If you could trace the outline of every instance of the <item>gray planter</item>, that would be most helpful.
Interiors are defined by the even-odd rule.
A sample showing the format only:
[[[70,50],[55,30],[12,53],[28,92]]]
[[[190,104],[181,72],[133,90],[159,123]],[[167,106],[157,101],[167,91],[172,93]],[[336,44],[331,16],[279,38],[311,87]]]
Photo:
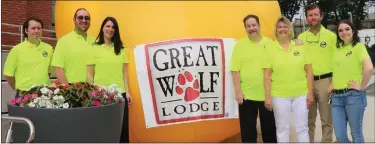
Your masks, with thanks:
[[[120,139],[124,107],[124,103],[94,107],[82,108],[55,109],[39,108],[24,108],[8,104],[8,108],[9,116],[14,116],[25,117],[29,119],[33,122],[35,129],[35,137],[33,142],[37,143],[50,142],[58,143],[67,142],[81,143],[85,142],[96,143],[118,143]],[[26,141],[30,132],[26,124],[14,124],[12,137],[14,142],[26,142]]]

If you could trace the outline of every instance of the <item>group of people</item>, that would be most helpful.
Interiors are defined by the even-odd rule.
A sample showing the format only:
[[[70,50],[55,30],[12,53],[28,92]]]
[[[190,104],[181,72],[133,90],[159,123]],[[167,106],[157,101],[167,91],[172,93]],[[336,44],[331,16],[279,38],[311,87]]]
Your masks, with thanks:
[[[314,142],[317,112],[319,110],[322,127],[322,143],[333,143],[332,136],[334,130],[337,142],[345,143],[350,142],[347,135],[347,123],[349,123],[353,142],[364,142],[362,126],[365,108],[367,104],[365,89],[373,72],[373,65],[364,44],[359,41],[358,31],[350,21],[342,20],[337,25],[336,34],[322,26],[323,12],[319,5],[313,4],[305,7],[306,20],[309,24],[309,29],[299,35],[295,40],[293,27],[290,21],[283,16],[278,19],[275,25],[275,32],[276,40],[272,40],[260,34],[260,26],[259,18],[255,15],[247,15],[243,20],[247,36],[237,41],[233,49],[230,70],[232,74],[235,91],[235,98],[239,104],[240,125],[242,142],[257,143],[257,117],[259,112],[260,124],[263,142],[271,143],[282,142],[289,142],[290,117],[293,112],[293,122],[298,142]]]
[[[41,41],[43,27],[43,23],[40,19],[34,18],[30,18],[24,22],[22,31],[25,37],[25,40],[11,49],[6,60],[4,68],[4,76],[10,87],[16,90],[16,97],[22,96],[20,92],[29,90],[32,85],[37,84],[50,84],[50,74],[54,71],[59,82],[63,84],[67,84],[77,82],[87,82],[107,86],[115,83],[122,90],[122,94],[127,104],[131,104],[132,100],[128,91],[128,79],[127,66],[128,60],[120,37],[119,26],[115,18],[109,16],[103,20],[99,33],[96,39],[87,33],[90,26],[90,22],[91,18],[89,12],[84,8],[79,8],[75,13],[73,19],[75,26],[74,30],[62,37],[58,40],[54,52],[51,45]],[[125,105],[120,143],[129,143],[128,124],[128,105]]]
[[[323,17],[323,13],[319,6],[313,4],[305,8],[307,20],[310,25],[309,29],[298,36],[298,40],[294,38],[293,28],[288,18],[282,17],[277,20],[275,33],[276,37],[275,42],[260,34],[260,25],[259,18],[255,15],[248,15],[243,19],[244,27],[249,35],[237,41],[233,51],[230,69],[232,73],[235,91],[235,98],[239,104],[240,123],[242,142],[256,142],[257,136],[256,126],[258,113],[259,113],[263,142],[289,142],[290,116],[293,113],[298,142],[314,142],[315,124],[318,109],[322,123],[322,142],[332,142],[333,128],[338,142],[349,142],[346,129],[347,122],[349,122],[354,142],[363,142],[362,124],[364,112],[367,102],[364,90],[373,72],[373,66],[366,49],[365,45],[359,42],[358,32],[351,22],[345,20],[338,23],[336,34],[322,26],[320,22]],[[127,59],[120,36],[118,23],[114,17],[108,17],[103,20],[97,39],[86,33],[90,26],[91,17],[87,9],[81,8],[75,12],[73,19],[75,26],[74,30],[59,39],[54,52],[51,45],[41,41],[43,22],[36,18],[30,18],[24,23],[22,31],[26,37],[24,41],[12,48],[7,58],[4,69],[4,75],[9,85],[17,92],[16,97],[20,96],[19,92],[28,90],[32,84],[50,84],[50,74],[54,71],[59,82],[66,84],[74,82],[87,82],[102,85],[117,84],[123,92],[123,96],[130,105],[132,96],[127,92],[128,88]],[[129,142],[128,131],[128,107],[125,106],[124,120],[120,142]]]

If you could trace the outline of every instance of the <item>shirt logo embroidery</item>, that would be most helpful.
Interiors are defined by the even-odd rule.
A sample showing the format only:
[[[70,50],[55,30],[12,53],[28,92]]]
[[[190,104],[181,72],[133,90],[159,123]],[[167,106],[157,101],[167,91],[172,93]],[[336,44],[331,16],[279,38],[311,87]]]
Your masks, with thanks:
[[[301,54],[297,51],[294,51],[294,56],[299,56]]]
[[[48,53],[45,51],[43,51],[42,54],[44,57],[48,57]]]
[[[346,56],[350,56],[352,53],[352,51],[348,51],[346,54]]]
[[[327,44],[325,41],[322,41],[320,44],[321,47],[324,48],[328,45]]]

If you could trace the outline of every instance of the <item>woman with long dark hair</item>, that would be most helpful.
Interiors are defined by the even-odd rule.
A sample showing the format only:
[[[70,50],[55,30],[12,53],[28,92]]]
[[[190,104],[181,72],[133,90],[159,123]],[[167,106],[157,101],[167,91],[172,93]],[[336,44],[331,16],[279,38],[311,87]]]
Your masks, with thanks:
[[[99,34],[97,37],[93,47],[92,59],[88,63],[88,82],[103,86],[109,86],[115,84],[121,89],[123,97],[125,98],[127,104],[131,104],[131,96],[127,90],[129,90],[128,83],[128,75],[127,71],[128,67],[127,65],[128,61],[120,36],[119,30],[119,26],[115,18],[111,17],[106,17],[102,23]],[[122,129],[120,143],[129,143],[128,128],[128,107],[129,106],[125,105]]]
[[[343,143],[348,143],[350,142],[347,135],[347,124],[349,121],[349,124],[351,131],[353,142],[358,143],[363,143],[364,141],[362,124],[364,115],[365,108],[367,105],[367,101],[365,89],[373,72],[373,65],[370,59],[365,45],[359,42],[358,31],[350,21],[344,20],[338,23],[337,32],[337,40],[336,49],[333,56],[332,67],[333,65],[333,81],[328,89],[328,91],[333,93],[331,97],[332,116],[335,135],[338,142]]]

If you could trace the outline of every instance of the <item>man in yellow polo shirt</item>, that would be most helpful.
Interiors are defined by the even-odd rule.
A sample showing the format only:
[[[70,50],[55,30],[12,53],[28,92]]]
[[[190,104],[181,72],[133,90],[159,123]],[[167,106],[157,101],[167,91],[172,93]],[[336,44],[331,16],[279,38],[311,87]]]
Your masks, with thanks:
[[[322,125],[322,137],[321,142],[327,143],[331,143],[332,141],[333,128],[332,127],[331,106],[329,104],[329,95],[327,91],[327,88],[332,79],[332,71],[331,64],[333,53],[336,43],[336,35],[332,32],[321,25],[321,21],[323,17],[323,13],[321,8],[316,4],[306,6],[305,10],[307,22],[308,22],[310,26],[308,30],[302,33],[298,37],[298,39],[302,40],[305,46],[308,50],[311,57],[312,66],[314,78],[314,95],[315,99],[314,104],[311,105],[309,111],[309,132],[310,142],[314,142],[315,126],[316,119],[317,115],[317,109],[319,109],[320,116]]]
[[[259,110],[260,124],[261,124],[262,138],[264,143],[277,143],[275,121],[273,112],[266,109],[264,104],[265,98],[265,92],[264,90],[262,60],[265,56],[265,49],[272,45],[273,42],[260,34],[260,27],[259,18],[255,15],[249,15],[244,18],[243,22],[248,35],[245,37],[238,40],[235,45],[232,53],[230,70],[232,73],[235,90],[235,97],[239,104],[240,125],[242,142],[245,143],[256,143],[258,134],[256,129],[258,112]]]
[[[87,34],[87,30],[89,29],[90,25],[90,16],[88,11],[84,8],[80,8],[75,12],[73,20],[74,20],[75,28],[73,31],[62,37],[58,41],[55,49],[54,56],[52,61],[52,65],[54,66],[58,81],[64,84],[72,83],[77,82],[87,82],[87,60],[91,50],[94,39],[93,37]]]
[[[43,23],[40,19],[35,18],[31,18],[24,22],[22,31],[26,39],[22,42],[11,49],[6,60],[4,68],[4,72],[5,78],[11,88],[17,91],[16,98],[20,96],[19,91],[28,91],[32,85],[49,85],[50,81],[49,76],[50,64],[52,57],[53,51],[52,46],[48,44],[41,41],[40,39],[42,35]]]

